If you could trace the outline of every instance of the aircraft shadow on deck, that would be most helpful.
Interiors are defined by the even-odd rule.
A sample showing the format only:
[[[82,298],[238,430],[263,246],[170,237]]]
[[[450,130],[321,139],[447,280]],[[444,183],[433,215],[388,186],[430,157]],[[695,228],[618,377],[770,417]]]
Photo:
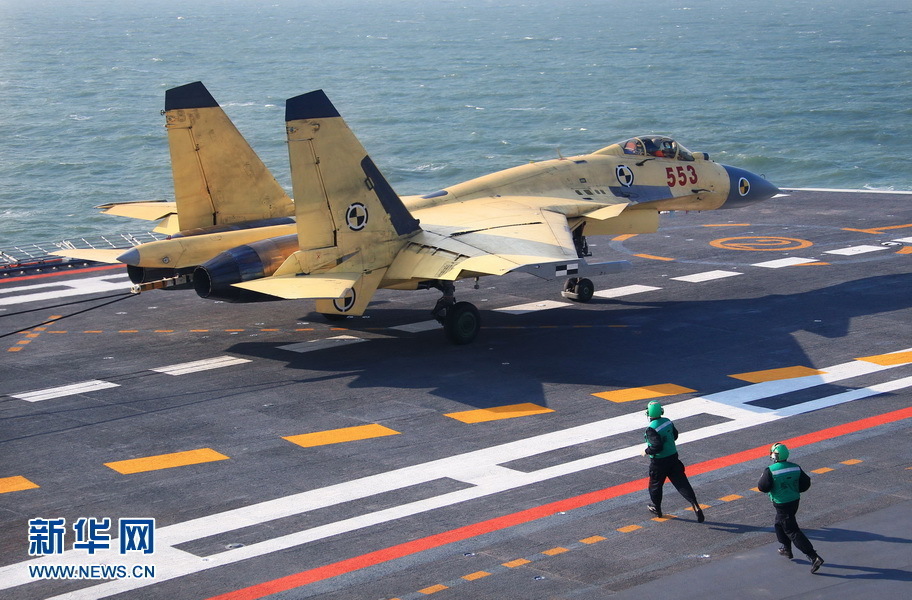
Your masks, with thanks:
[[[483,329],[477,340],[469,346],[451,346],[441,341],[440,336],[429,334],[401,334],[386,330],[378,334],[375,327],[388,321],[389,314],[363,326],[364,336],[378,335],[369,341],[301,353],[280,349],[296,340],[278,343],[244,342],[226,349],[242,356],[286,362],[287,367],[353,378],[351,388],[381,388],[428,389],[435,395],[478,408],[525,402],[547,405],[544,384],[574,384],[607,389],[673,383],[706,392],[732,388],[730,374],[794,366],[817,367],[802,346],[803,332],[836,341],[853,331],[853,320],[908,309],[912,304],[912,276],[903,273],[870,277],[794,294],[774,294],[748,299],[693,301],[603,301],[606,310],[559,309],[516,316],[483,311]],[[896,338],[885,352],[903,349],[910,341]],[[358,334],[360,324],[349,321],[343,334]],[[814,397],[820,397],[823,386],[815,387]],[[840,393],[847,389],[841,385],[832,387]],[[852,360],[854,354],[836,362]],[[893,336],[897,330],[884,327]]]

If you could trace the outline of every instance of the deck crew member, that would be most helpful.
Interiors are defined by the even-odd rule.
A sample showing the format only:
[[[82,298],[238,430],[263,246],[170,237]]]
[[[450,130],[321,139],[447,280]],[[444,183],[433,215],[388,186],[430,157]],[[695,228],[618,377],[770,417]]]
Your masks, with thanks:
[[[643,454],[650,458],[649,479],[649,492],[651,503],[646,506],[651,512],[659,517],[663,514],[661,508],[665,479],[669,479],[676,489],[692,506],[699,523],[704,522],[704,514],[696,498],[695,493],[685,473],[685,467],[678,457],[675,441],[678,437],[678,432],[671,420],[663,417],[664,409],[658,401],[651,401],[647,406],[646,417],[650,421],[645,433],[646,447]]]
[[[796,464],[788,461],[790,451],[783,443],[775,443],[770,450],[771,465],[764,470],[757,487],[760,491],[768,494],[776,510],[775,533],[781,546],[778,550],[779,554],[788,558],[793,558],[792,545],[807,556],[811,563],[811,573],[817,572],[824,561],[816,552],[812,544],[798,526],[795,516],[799,506],[800,494],[808,490],[811,484],[810,477]]]

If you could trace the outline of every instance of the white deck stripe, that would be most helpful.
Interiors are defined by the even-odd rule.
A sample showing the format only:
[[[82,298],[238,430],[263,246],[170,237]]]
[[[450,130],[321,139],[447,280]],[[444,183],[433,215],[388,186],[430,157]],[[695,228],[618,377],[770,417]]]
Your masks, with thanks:
[[[249,362],[252,360],[228,356],[222,356],[214,358],[154,368],[149,370],[175,376],[207,370],[221,368]]]
[[[630,285],[595,292],[594,296],[602,298],[615,298],[662,289],[658,287],[643,285]]]
[[[752,264],[752,266],[768,268],[780,268],[818,262],[816,259],[811,259],[795,257],[790,257]]]
[[[673,280],[696,283],[708,281],[735,276],[744,274],[739,272],[726,271],[722,270],[716,270],[679,277],[670,278]]]
[[[322,350],[329,348],[333,348],[366,341],[365,339],[349,335],[339,335],[328,338],[312,340],[298,343],[280,346],[279,349],[300,353]]]
[[[500,312],[517,315],[525,314],[539,311],[571,306],[571,303],[549,300],[541,301],[494,309],[495,311]]]
[[[830,254],[850,256],[878,251],[888,250],[888,247],[884,246],[862,245],[859,246],[849,247],[841,249],[832,250],[823,252],[826,254]]]
[[[391,327],[391,329],[402,331],[409,333],[418,333],[442,328],[443,326],[435,320],[428,320],[399,326]]]
[[[90,380],[84,382],[18,394],[10,394],[10,396],[30,402],[36,402],[61,397],[80,394],[120,386],[118,384],[101,380]]]

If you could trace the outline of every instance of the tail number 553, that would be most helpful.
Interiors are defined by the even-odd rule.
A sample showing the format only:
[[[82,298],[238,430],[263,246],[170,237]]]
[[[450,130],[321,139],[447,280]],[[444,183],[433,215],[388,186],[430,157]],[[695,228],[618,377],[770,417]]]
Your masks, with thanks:
[[[696,169],[691,165],[686,166],[666,167],[667,184],[669,187],[682,186],[689,184],[696,184],[698,180]]]

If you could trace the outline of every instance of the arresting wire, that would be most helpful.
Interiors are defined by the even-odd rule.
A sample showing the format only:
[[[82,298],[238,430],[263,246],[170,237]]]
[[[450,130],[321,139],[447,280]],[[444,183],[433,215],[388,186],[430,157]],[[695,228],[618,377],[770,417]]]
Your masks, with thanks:
[[[0,315],[0,318],[31,313],[39,310],[43,311],[93,301],[102,300],[110,298],[115,299],[91,307],[39,323],[11,332],[0,334],[0,339],[25,332],[40,327],[53,323],[115,303],[137,295],[138,294],[126,293],[116,294],[61,304]]]

